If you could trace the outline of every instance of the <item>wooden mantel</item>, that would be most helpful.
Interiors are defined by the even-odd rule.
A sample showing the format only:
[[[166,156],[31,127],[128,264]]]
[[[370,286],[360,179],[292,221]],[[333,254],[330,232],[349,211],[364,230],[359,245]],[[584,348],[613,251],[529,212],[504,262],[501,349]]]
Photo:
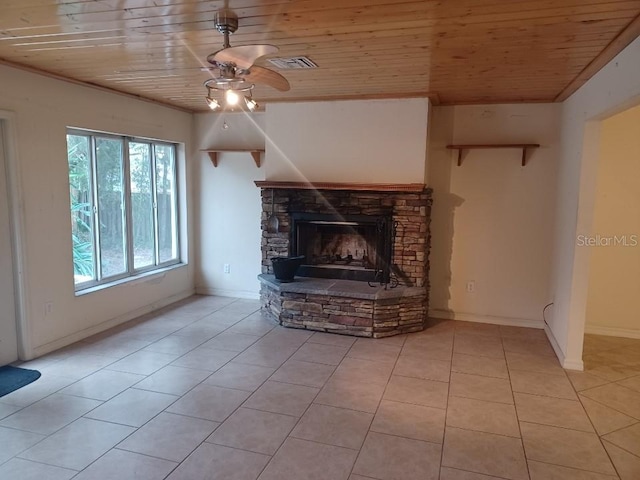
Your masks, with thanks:
[[[273,189],[289,189],[312,190],[342,190],[390,192],[423,192],[425,188],[425,184],[418,183],[400,184],[357,183],[318,182],[269,181],[255,181],[256,186],[260,188]]]

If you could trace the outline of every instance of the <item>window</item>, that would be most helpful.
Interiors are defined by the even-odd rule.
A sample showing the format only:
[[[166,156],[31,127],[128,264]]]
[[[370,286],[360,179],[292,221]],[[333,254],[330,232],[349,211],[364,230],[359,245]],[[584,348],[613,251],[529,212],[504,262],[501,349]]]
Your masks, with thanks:
[[[74,273],[75,287],[79,290],[178,263],[177,183],[176,178],[176,145],[168,143],[74,130],[69,130],[67,134]]]

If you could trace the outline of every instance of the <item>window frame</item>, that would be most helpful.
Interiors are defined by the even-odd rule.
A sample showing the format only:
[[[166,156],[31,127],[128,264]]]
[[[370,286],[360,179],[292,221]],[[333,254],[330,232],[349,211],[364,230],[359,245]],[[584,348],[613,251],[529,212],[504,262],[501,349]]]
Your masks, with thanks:
[[[136,277],[183,263],[181,259],[180,211],[179,206],[179,173],[178,162],[179,144],[167,141],[149,138],[121,135],[69,127],[66,131],[66,135],[80,136],[89,138],[89,163],[91,210],[92,244],[94,279],[76,283],[74,269],[74,291],[78,293],[101,286],[108,286],[112,284],[120,284],[123,280]],[[119,140],[122,146],[122,158],[121,163],[122,177],[123,233],[125,241],[124,251],[126,268],[124,272],[106,277],[102,276],[102,252],[100,241],[100,223],[98,174],[96,148],[96,140],[101,138]],[[134,266],[133,211],[130,162],[130,143],[149,144],[152,205],[153,244],[153,264],[139,268]],[[175,230],[173,236],[176,254],[175,258],[161,262],[159,235],[156,146],[170,147],[173,152],[173,163],[174,191],[171,206],[175,214]],[[69,160],[67,157],[67,169]]]

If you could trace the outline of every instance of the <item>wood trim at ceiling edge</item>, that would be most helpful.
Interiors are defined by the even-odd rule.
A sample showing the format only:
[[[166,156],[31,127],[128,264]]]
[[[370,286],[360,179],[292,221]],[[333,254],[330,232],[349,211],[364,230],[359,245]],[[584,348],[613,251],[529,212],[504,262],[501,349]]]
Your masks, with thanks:
[[[408,192],[419,193],[425,191],[426,185],[419,183],[395,184],[356,183],[320,182],[305,182],[283,181],[254,181],[255,185],[260,188],[273,189],[289,189],[312,190],[345,190],[389,192]]]
[[[19,70],[42,76],[68,83],[93,89],[134,99],[169,108],[191,114],[196,112],[192,110],[146,97],[130,93],[125,92],[111,88],[75,79],[41,69],[20,64],[0,58],[0,65],[7,66]]]
[[[592,61],[555,97],[554,102],[562,102],[568,98],[574,93],[599,71],[637,38],[640,34],[640,14],[638,14]]]
[[[343,101],[362,100],[385,100],[423,98],[428,98],[433,106],[437,106],[441,104],[440,98],[438,94],[434,92],[416,92],[412,93],[382,94],[365,94],[343,95],[314,96],[304,97],[293,97],[289,98],[285,97],[266,99],[262,100],[265,104],[282,103],[294,103],[317,102]]]
[[[68,83],[94,89],[105,92],[119,95],[162,106],[183,112],[192,114],[197,113],[210,112],[209,108],[195,109],[190,109],[157,100],[139,95],[121,91],[110,87],[103,86],[88,82],[83,81],[37,68],[10,61],[0,57],[0,64],[23,71]],[[428,98],[434,107],[441,104],[438,93],[434,92],[413,92],[415,93],[397,94],[379,94],[351,95],[299,98],[280,98],[264,100],[263,103],[284,103],[307,102],[331,101],[354,100],[397,99],[420,98]],[[258,111],[265,111],[264,106],[258,107]]]

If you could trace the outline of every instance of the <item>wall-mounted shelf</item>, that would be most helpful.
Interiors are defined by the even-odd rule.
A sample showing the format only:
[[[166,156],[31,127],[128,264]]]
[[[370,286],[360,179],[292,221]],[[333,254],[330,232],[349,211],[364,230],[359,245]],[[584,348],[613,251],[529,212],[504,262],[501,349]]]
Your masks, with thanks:
[[[461,167],[462,161],[462,155],[464,150],[479,149],[502,149],[506,148],[515,149],[522,149],[522,166],[526,166],[526,157],[527,149],[539,148],[540,144],[458,144],[456,145],[447,145],[448,149],[458,150],[458,156],[457,165]]]
[[[262,149],[207,149],[201,151],[208,153],[209,156],[214,167],[218,167],[218,153],[233,152],[246,152],[252,155],[255,164],[259,169],[261,165],[261,155],[266,150]]]

